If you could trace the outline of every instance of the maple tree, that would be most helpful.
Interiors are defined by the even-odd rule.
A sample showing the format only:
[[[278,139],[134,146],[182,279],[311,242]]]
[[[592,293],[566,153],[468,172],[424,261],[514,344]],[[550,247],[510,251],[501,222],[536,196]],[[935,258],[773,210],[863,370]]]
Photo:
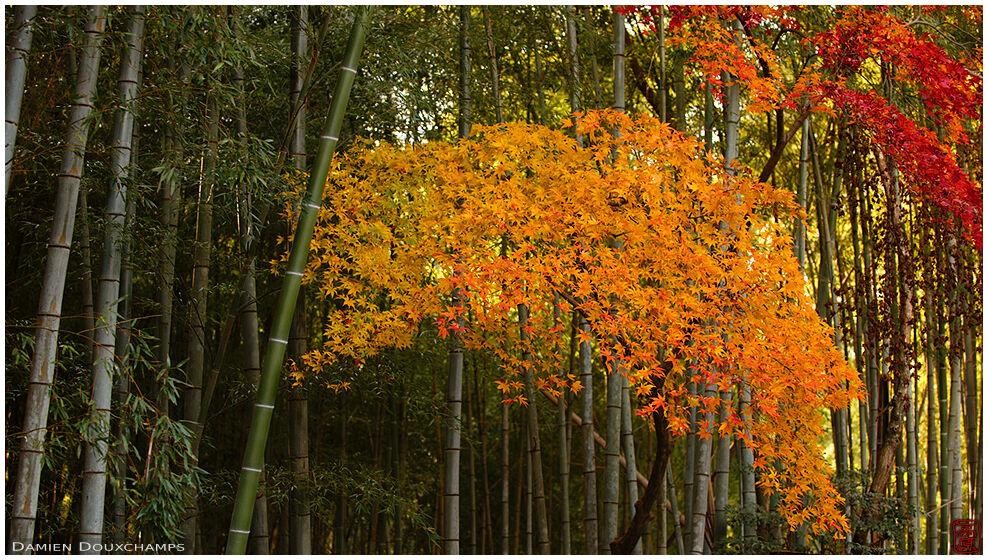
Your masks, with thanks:
[[[455,144],[433,143],[416,147],[370,146],[350,153],[333,170],[312,243],[313,256],[306,268],[306,280],[335,305],[325,324],[323,345],[304,356],[305,371],[316,373],[341,358],[360,362],[385,347],[408,347],[421,323],[434,321],[442,336],[455,331],[469,348],[486,348],[512,373],[500,385],[507,401],[525,403],[520,373],[525,366],[537,372],[539,387],[556,396],[563,386],[579,391],[579,381],[559,377],[554,346],[560,327],[551,317],[552,294],[559,294],[563,314],[575,309],[586,316],[592,332],[579,332],[580,339],[595,338],[606,364],[620,359],[628,379],[646,401],[639,414],[663,411],[674,434],[686,433],[685,409],[692,405],[715,411],[721,399],[686,394],[687,381],[722,387],[744,384],[753,389],[752,409],[730,414],[725,424],[699,426],[701,437],[733,433],[760,451],[756,465],[768,490],[783,493],[783,511],[793,526],[812,518],[815,530],[848,529],[817,442],[822,435],[820,409],[845,407],[859,392],[858,376],[840,357],[806,296],[804,279],[791,253],[788,220],[800,214],[789,193],[756,181],[749,172],[733,177],[724,172],[724,162],[691,138],[650,117],[592,112],[578,115],[578,132],[589,140],[585,150],[561,132],[533,125],[476,126],[475,136]],[[513,328],[519,303],[532,310],[524,338]],[[444,296],[457,287],[463,303],[452,307]],[[533,361],[523,364],[513,349],[527,347]],[[610,239],[621,239],[623,251],[611,249]],[[454,317],[470,315],[471,320],[460,327]]]
[[[869,130],[874,142],[895,161],[913,189],[962,221],[977,245],[981,244],[981,187],[959,168],[950,145],[969,143],[965,123],[979,120],[982,103],[981,79],[923,34],[917,33],[885,9],[854,6],[841,9],[831,27],[816,34],[792,16],[800,8],[757,6],[745,7],[707,6],[683,6],[671,8],[670,43],[691,48],[691,59],[711,85],[724,86],[720,73],[726,71],[747,89],[749,97],[746,109],[752,113],[795,108],[810,102],[813,111],[833,113],[836,108]],[[867,61],[894,66],[897,79],[917,90],[925,108],[945,133],[941,141],[934,132],[916,124],[877,93],[854,85],[860,73],[868,71]],[[807,34],[800,43],[816,51],[815,61],[789,82],[783,74],[778,54],[772,47],[789,30]],[[778,30],[771,44],[750,31],[769,22]],[[744,41],[730,27],[735,20],[746,33]],[[647,22],[654,24],[649,12],[643,12]]]

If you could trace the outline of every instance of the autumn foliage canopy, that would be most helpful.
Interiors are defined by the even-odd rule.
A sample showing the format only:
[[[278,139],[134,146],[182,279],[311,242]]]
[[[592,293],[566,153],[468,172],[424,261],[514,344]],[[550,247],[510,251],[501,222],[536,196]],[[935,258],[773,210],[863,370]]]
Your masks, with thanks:
[[[543,391],[580,390],[577,378],[562,372],[558,346],[564,327],[553,310],[554,301],[563,317],[575,310],[585,315],[592,331],[576,333],[581,340],[593,340],[606,365],[626,375],[643,403],[640,413],[663,412],[674,435],[687,431],[686,408],[715,412],[733,387],[749,387],[752,401],[718,425],[699,425],[700,437],[733,433],[758,450],[757,468],[767,491],[781,491],[784,512],[792,525],[809,520],[817,530],[847,528],[820,446],[824,409],[845,407],[859,392],[859,378],[833,346],[833,331],[822,323],[808,298],[805,279],[792,254],[791,223],[802,214],[789,192],[758,182],[747,173],[728,175],[722,158],[703,150],[702,144],[653,118],[606,112],[577,115],[587,149],[561,132],[538,126],[514,124],[475,128],[471,139],[412,147],[368,146],[351,152],[333,168],[313,242],[306,279],[322,297],[337,303],[325,325],[324,344],[305,356],[305,371],[317,372],[338,360],[362,360],[384,347],[408,347],[422,328],[436,328],[444,337],[454,330],[468,347],[496,354],[507,373],[501,384],[506,400],[524,402],[520,369],[530,367]],[[531,312],[524,342],[518,331],[517,305],[526,304]],[[685,388],[690,381],[722,392],[690,396]],[[458,287],[463,303],[451,307],[449,294]],[[522,363],[518,349],[528,344],[532,361]]]

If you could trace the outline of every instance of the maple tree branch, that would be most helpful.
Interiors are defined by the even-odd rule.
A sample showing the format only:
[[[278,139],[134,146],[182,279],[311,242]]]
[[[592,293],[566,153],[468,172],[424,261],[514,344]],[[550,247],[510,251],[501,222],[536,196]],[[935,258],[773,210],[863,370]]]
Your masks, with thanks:
[[[634,44],[631,39],[631,35],[626,28],[625,39],[627,48],[626,59],[630,64],[634,78],[635,84],[647,101],[657,116],[661,115],[661,105],[658,92],[651,87],[648,82],[647,77],[640,63],[634,55],[632,48]]]
[[[577,309],[585,302],[581,302],[576,298],[570,294],[564,291],[557,291],[558,294],[575,308]],[[626,348],[630,347],[629,342],[622,330],[622,334],[607,335],[609,336],[613,336],[615,340]],[[592,330],[597,331],[594,325],[588,318],[587,321]],[[595,300],[600,303],[599,297],[595,297]],[[552,279],[547,277],[551,284]],[[601,334],[594,332],[599,336]]]
[[[781,125],[783,121],[783,109],[779,108],[775,110],[776,115],[777,131],[776,142],[771,155],[759,176],[759,182],[766,182],[771,176],[786,146],[809,114],[810,106],[807,102],[802,113],[798,116],[791,129],[783,137],[781,133]],[[738,21],[742,23],[741,27],[756,56],[764,77],[768,78],[770,74],[769,66],[762,56],[757,53],[755,39],[751,31],[738,16]],[[781,31],[776,40],[781,36]]]
[[[765,183],[771,176],[782,155],[785,147],[801,127],[804,120],[810,115],[812,105],[808,102],[805,103],[802,111],[797,117],[790,128],[780,142],[777,141],[776,145],[773,151],[760,174],[758,180]]]
[[[769,77],[770,73],[767,62],[757,52],[755,40],[751,31],[744,23],[740,16],[736,16],[737,20],[741,23],[741,27],[754,51],[765,78]]]
[[[650,511],[658,498],[661,486],[660,482],[665,473],[669,457],[670,441],[667,422],[664,412],[653,412],[652,417],[655,428],[657,443],[656,453],[649,478],[649,482],[642,497],[635,504],[635,513],[624,534],[614,539],[610,544],[611,554],[620,555],[631,554],[636,544],[644,532],[650,516]]]

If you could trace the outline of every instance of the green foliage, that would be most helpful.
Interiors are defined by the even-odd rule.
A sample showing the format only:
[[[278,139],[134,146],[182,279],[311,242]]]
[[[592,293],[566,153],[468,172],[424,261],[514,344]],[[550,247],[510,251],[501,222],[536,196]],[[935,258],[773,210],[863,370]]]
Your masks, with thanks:
[[[738,506],[731,505],[727,509],[729,527],[735,527],[734,533],[729,533],[725,540],[723,549],[712,551],[719,554],[763,554],[801,552],[806,552],[805,548],[796,546],[787,539],[781,528],[787,526],[778,511],[767,511],[760,507],[756,507],[754,512],[745,512]],[[746,526],[753,524],[757,527],[771,529],[757,532],[755,538],[744,539],[741,534],[742,525]]]
[[[852,530],[864,528],[872,534],[872,546],[850,543],[841,535],[822,534],[816,536],[802,527],[794,531],[788,531],[788,526],[777,511],[767,511],[759,505],[754,513],[748,514],[733,506],[728,507],[729,526],[734,528],[725,541],[724,548],[714,553],[732,554],[812,553],[819,554],[881,554],[894,550],[905,541],[909,528],[909,522],[913,512],[903,499],[899,499],[894,496],[878,496],[867,491],[871,478],[868,473],[855,470],[843,477],[834,477],[835,486],[846,500],[849,524]],[[758,530],[755,538],[746,540],[741,535],[740,526],[754,523]],[[880,514],[873,518],[863,513],[877,507]]]
[[[895,495],[885,496],[870,493],[867,489],[871,481],[871,476],[866,472],[853,470],[845,477],[836,478],[837,487],[846,500],[850,510],[849,518],[851,526],[858,530],[863,529],[871,532],[873,546],[852,544],[847,548],[846,553],[865,554],[881,554],[899,548],[907,538],[910,520],[915,513],[904,499],[899,499]],[[825,539],[821,544],[822,551],[839,551],[839,544]],[[878,515],[872,516],[863,513],[877,508]]]
[[[120,431],[114,431],[111,450],[108,459],[112,487],[124,489],[129,514],[127,531],[155,543],[177,542],[181,537],[180,526],[186,509],[191,502],[192,490],[200,485],[200,478],[205,472],[193,464],[195,435],[188,425],[171,417],[157,407],[155,393],[146,396],[140,392],[132,392],[117,413]],[[136,329],[127,359],[121,362],[128,366],[117,373],[135,378],[150,377],[155,370],[152,344],[153,336]],[[177,403],[184,383],[168,374],[166,370],[159,370],[156,377],[156,384],[164,400],[172,407]]]

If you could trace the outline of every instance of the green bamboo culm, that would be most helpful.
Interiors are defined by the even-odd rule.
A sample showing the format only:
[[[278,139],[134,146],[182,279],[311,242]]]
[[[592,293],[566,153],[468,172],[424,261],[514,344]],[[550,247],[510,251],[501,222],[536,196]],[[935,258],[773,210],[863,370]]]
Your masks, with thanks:
[[[287,268],[278,302],[261,372],[236,499],[234,505],[226,549],[226,554],[244,554],[247,546],[257,488],[263,465],[264,452],[275,404],[277,388],[302,277],[329,167],[335,150],[346,107],[356,75],[359,60],[370,19],[371,6],[361,6],[355,19],[342,65],[327,124],[320,141],[305,197],[301,204],[301,211]]]

